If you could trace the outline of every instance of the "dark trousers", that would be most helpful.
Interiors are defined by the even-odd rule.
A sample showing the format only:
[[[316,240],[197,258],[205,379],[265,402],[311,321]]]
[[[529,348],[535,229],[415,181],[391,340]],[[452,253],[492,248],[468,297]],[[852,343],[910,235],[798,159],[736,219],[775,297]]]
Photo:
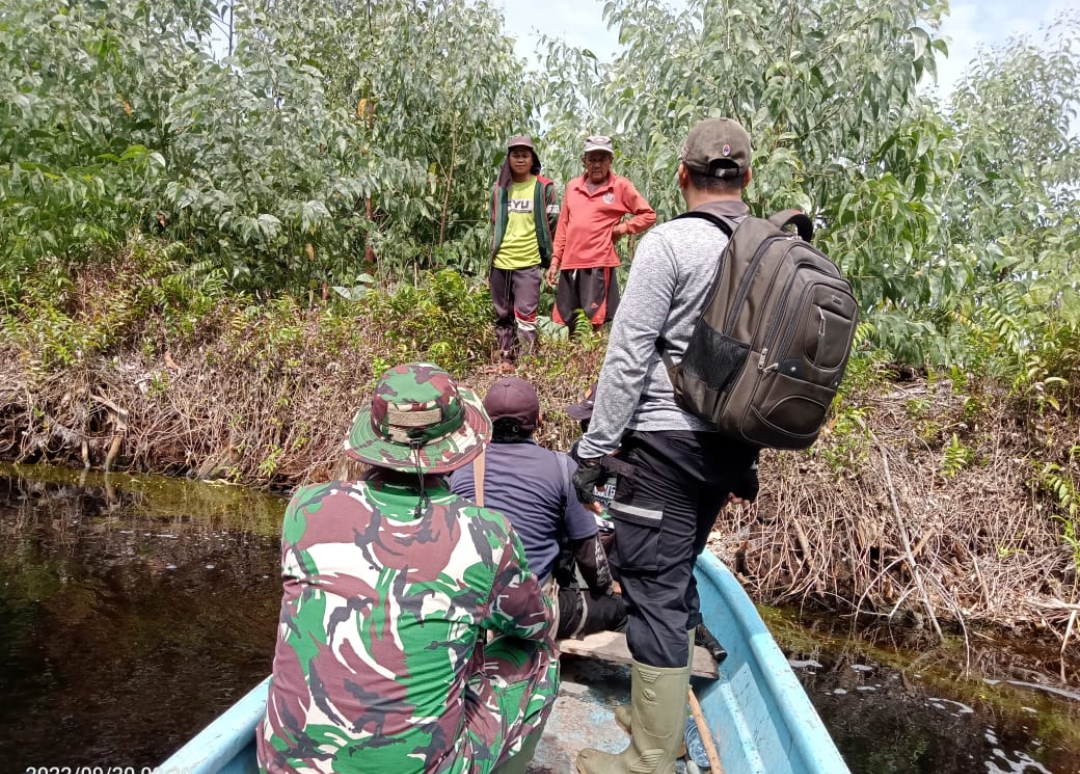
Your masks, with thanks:
[[[613,320],[620,303],[621,298],[614,267],[598,267],[596,268],[564,270],[560,272],[552,318],[555,323],[567,326],[569,335],[573,335],[576,329],[576,309],[581,309],[595,328]]]
[[[627,618],[625,602],[620,595],[596,593],[587,589],[567,588],[559,587],[559,620],[555,639],[578,638],[603,631],[619,631],[624,630]]]
[[[522,269],[504,269],[492,268],[489,277],[489,286],[496,315],[496,335],[501,359],[512,360],[518,350],[515,333],[523,351],[528,352],[532,350],[537,340],[536,323],[543,269],[538,265]]]
[[[609,559],[615,569],[627,604],[627,642],[634,660],[653,667],[674,668],[686,666],[689,654],[687,632],[701,622],[699,600],[693,572],[697,556],[704,550],[709,535],[731,489],[753,462],[752,451],[732,442],[717,433],[697,433],[686,431],[649,432],[631,431],[624,437],[620,457],[635,467],[632,474],[620,475],[614,501],[609,510],[615,525],[615,543]]]

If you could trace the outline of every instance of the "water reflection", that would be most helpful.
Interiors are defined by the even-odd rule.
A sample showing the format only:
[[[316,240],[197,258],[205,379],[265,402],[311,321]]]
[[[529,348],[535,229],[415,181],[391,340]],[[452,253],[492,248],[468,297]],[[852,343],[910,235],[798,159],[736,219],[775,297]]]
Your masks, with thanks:
[[[886,637],[851,637],[846,622],[765,610],[766,620],[834,738],[854,774],[1080,774],[1080,704],[1060,695],[1061,690],[1030,692],[1006,680],[984,679],[976,674],[963,675],[966,655],[962,643],[954,647],[925,646],[918,654],[894,642],[897,631]],[[1019,650],[1001,642],[973,647],[973,661],[994,674],[1030,674],[1042,684],[1054,687],[1056,659],[1034,647]]]
[[[93,474],[37,466],[20,469],[0,464],[0,649],[0,758],[11,772],[31,766],[155,766],[270,671],[280,596],[278,533],[285,500],[235,488],[147,477]],[[1066,697],[1009,683],[1052,685],[1059,666],[1070,682],[1057,690],[1076,693],[1077,663],[1061,664],[1051,650],[1022,653],[996,642],[973,650],[974,675],[963,678],[964,649],[935,648],[924,642],[867,641],[850,637],[845,624],[826,618],[796,618],[792,611],[764,611],[768,622],[855,774],[1080,774],[1080,705]]]
[[[80,478],[67,471],[34,468],[35,479],[19,478],[11,467],[0,467],[0,621],[0,696],[0,757],[13,772],[29,767],[102,765],[153,766],[270,670],[279,596],[277,527],[284,501],[217,487],[117,476]]]

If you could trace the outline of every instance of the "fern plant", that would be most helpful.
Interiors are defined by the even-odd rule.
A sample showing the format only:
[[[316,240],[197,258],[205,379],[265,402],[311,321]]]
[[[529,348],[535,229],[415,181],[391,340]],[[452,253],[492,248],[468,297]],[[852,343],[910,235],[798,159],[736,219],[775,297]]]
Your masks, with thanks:
[[[952,479],[975,460],[975,451],[962,443],[954,432],[949,442],[945,447],[941,470],[942,475],[947,479]]]
[[[1077,488],[1075,475],[1072,469],[1072,463],[1080,453],[1080,445],[1073,445],[1069,452],[1069,466],[1065,467],[1051,462],[1043,463],[1038,470],[1037,483],[1041,489],[1049,493],[1053,498],[1059,512],[1052,517],[1060,523],[1063,542],[1069,550],[1075,568],[1080,572],[1080,511],[1080,492]]]

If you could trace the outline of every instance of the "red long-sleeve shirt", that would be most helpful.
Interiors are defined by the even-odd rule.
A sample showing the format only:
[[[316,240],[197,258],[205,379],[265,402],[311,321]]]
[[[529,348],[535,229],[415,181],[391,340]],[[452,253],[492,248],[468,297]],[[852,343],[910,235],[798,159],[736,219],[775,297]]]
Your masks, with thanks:
[[[562,205],[554,242],[553,259],[564,270],[619,266],[620,261],[615,249],[612,231],[627,213],[634,216],[621,225],[625,234],[639,234],[656,223],[655,211],[627,178],[611,174],[607,183],[590,194],[587,188],[585,174],[573,179],[567,186]]]

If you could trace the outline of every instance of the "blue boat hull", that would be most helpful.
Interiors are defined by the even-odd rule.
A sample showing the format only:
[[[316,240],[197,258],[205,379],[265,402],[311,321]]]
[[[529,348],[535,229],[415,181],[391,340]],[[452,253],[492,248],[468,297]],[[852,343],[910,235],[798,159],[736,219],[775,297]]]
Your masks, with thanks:
[[[741,585],[720,561],[708,554],[699,558],[696,573],[705,623],[729,651],[717,680],[695,679],[693,686],[716,742],[724,774],[848,774],[849,770],[800,684]],[[586,746],[619,751],[628,740],[613,721],[613,707],[628,698],[628,669],[569,657],[564,660],[562,690],[529,771],[573,774],[575,752]],[[253,741],[256,727],[264,714],[268,681],[262,682],[161,766],[158,774],[243,774],[257,771]]]

